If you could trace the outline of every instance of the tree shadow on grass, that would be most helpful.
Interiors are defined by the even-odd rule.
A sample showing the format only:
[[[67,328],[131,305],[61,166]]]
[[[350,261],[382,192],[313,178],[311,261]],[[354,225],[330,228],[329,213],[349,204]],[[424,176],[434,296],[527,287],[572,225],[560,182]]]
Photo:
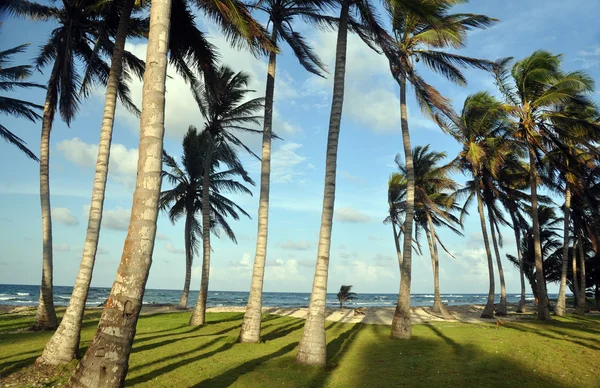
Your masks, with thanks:
[[[531,328],[524,325],[516,325],[512,324],[506,325],[505,324],[506,328],[526,333],[529,333],[553,340],[557,340],[564,341],[572,343],[576,345],[582,346],[595,351],[600,351],[600,346],[595,346],[590,343],[583,341],[598,342],[594,339],[570,335],[563,332],[557,331],[552,329],[552,323],[543,324],[538,322],[538,325],[548,325],[548,327],[543,327],[543,329],[552,333],[556,333],[556,335],[548,333],[543,331],[539,328]],[[579,340],[583,339],[584,341]]]
[[[262,342],[272,341],[285,336],[297,330],[301,329],[304,325],[305,321],[293,321],[285,325],[280,326],[273,330],[263,335],[262,336]]]
[[[266,355],[258,358],[252,359],[234,368],[229,370],[222,374],[213,378],[205,380],[193,386],[196,387],[204,387],[208,388],[213,387],[226,387],[232,385],[240,377],[251,372],[269,360],[286,354],[293,350],[298,344],[298,342],[293,342],[272,353]]]

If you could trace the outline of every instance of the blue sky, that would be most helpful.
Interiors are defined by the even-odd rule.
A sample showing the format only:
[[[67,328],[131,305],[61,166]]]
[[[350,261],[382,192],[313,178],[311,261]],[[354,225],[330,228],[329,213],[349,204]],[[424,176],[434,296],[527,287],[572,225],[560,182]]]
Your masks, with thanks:
[[[386,183],[394,169],[394,156],[401,151],[398,90],[384,58],[373,52],[352,35],[348,44],[345,102],[339,148],[336,206],[330,263],[329,290],[334,291],[341,284],[353,284],[356,292],[398,292],[399,273],[390,226],[382,223],[386,213]],[[304,72],[286,46],[277,64],[274,129],[284,140],[274,142],[269,239],[265,291],[310,292],[314,271],[323,189],[325,150],[332,82]],[[493,59],[510,56],[521,58],[540,48],[563,54],[566,70],[584,69],[600,83],[600,28],[597,22],[600,3],[593,1],[552,1],[512,0],[503,2],[480,1],[460,7],[460,11],[486,14],[502,21],[488,30],[471,32],[464,55]],[[103,90],[98,90],[82,104],[78,115],[69,128],[57,118],[51,137],[51,185],[53,217],[55,285],[73,285],[79,264],[85,233],[103,105]],[[38,284],[41,273],[41,233],[38,166],[5,142],[0,142],[0,251],[0,283]],[[119,262],[129,218],[136,169],[139,121],[118,107],[103,224],[92,286],[111,286]],[[258,188],[253,188],[254,197],[234,197],[254,218],[233,223],[239,244],[214,238],[210,289],[248,291],[255,247]],[[456,258],[441,255],[441,292],[485,292],[487,288],[487,269],[476,209],[472,209],[462,238],[441,230],[441,236]],[[148,288],[180,289],[184,278],[183,222],[173,225],[161,214]],[[186,84],[171,71],[167,86],[165,149],[179,157],[181,139],[190,124],[202,128],[202,119]],[[212,23],[199,17],[199,24],[220,51],[223,64],[250,73],[255,96],[263,96],[267,60],[231,48]],[[53,27],[50,23],[7,18],[0,29],[0,50],[30,42],[30,50],[16,58],[19,64],[30,60]],[[449,159],[457,154],[459,146],[421,115],[409,93],[409,119],[413,145],[431,144],[433,150],[447,152]],[[423,69],[423,75],[459,108],[467,95],[480,90],[495,92],[492,77],[480,71],[467,71],[469,86],[462,89]],[[336,34],[298,25],[325,63],[333,70]],[[431,261],[426,249],[423,256],[413,256],[413,293],[432,292]],[[33,150],[37,152],[41,125],[2,116],[2,123],[27,141]],[[519,291],[518,272],[503,258],[509,293]],[[13,94],[42,104],[44,91],[28,91]],[[505,229],[503,253],[514,253],[514,238],[510,229]],[[145,59],[145,42],[133,42],[127,48]],[[254,179],[259,181],[259,163],[243,157]],[[199,288],[200,259],[195,259],[192,288]],[[243,135],[249,146],[259,153],[261,138]],[[131,85],[136,103],[141,102],[141,81]],[[32,81],[46,83],[47,75],[36,73]]]

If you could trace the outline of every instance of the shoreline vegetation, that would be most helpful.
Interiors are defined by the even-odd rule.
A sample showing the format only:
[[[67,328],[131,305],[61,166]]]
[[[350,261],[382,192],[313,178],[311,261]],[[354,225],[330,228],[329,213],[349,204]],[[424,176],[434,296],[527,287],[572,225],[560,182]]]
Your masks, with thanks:
[[[507,387],[511,386],[542,387],[597,387],[599,375],[594,365],[586,360],[593,360],[600,350],[597,341],[600,330],[600,313],[593,311],[585,316],[569,315],[546,322],[536,321],[534,305],[528,305],[528,314],[515,313],[517,306],[509,304],[508,315],[497,320],[478,318],[483,305],[448,306],[448,310],[457,320],[437,320],[427,307],[412,308],[413,337],[410,342],[389,340],[389,327],[394,312],[394,308],[372,307],[363,309],[364,316],[353,316],[355,309],[327,308],[325,324],[327,355],[325,368],[298,365],[292,362],[302,331],[306,309],[282,308],[264,308],[262,316],[262,336],[260,345],[239,344],[237,337],[243,318],[244,307],[213,307],[207,309],[205,326],[191,327],[187,325],[192,309],[185,311],[177,310],[175,305],[146,305],[142,309],[129,362],[129,372],[123,386],[173,387],[178,386],[217,387],[233,386],[242,387],[267,386],[303,387],[389,387],[406,386],[417,387],[448,386]],[[63,387],[80,360],[56,367],[34,363],[52,332],[29,330],[35,318],[35,307],[0,306],[0,385],[8,387]],[[98,325],[101,308],[87,308],[83,320],[79,355],[84,354]],[[57,307],[59,320],[65,312],[64,307]]]

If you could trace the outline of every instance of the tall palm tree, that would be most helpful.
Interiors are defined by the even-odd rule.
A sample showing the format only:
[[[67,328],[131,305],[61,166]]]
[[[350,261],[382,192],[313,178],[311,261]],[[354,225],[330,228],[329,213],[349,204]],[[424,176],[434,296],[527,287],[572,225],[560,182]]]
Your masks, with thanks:
[[[203,258],[201,284],[197,303],[190,320],[190,325],[201,325],[205,323],[205,317],[209,278],[211,249],[210,239],[211,219],[211,203],[209,194],[210,180],[210,168],[212,161],[216,158],[232,167],[235,163],[233,146],[245,148],[252,155],[258,157],[249,149],[243,143],[237,136],[237,132],[258,133],[262,131],[250,128],[249,125],[259,125],[262,118],[256,114],[263,106],[264,98],[257,98],[246,101],[248,94],[254,91],[247,88],[250,79],[249,75],[243,72],[236,73],[226,66],[221,66],[215,73],[214,77],[193,89],[195,99],[205,120],[204,128],[207,138],[207,146],[204,158],[205,166],[203,170],[201,207],[202,211],[202,222]]]
[[[51,33],[49,39],[42,47],[34,62],[38,70],[51,65],[42,119],[40,162],[40,193],[42,216],[43,258],[42,281],[35,325],[36,329],[55,329],[57,324],[53,301],[52,227],[51,218],[49,172],[50,135],[57,108],[63,120],[69,125],[75,116],[84,93],[80,93],[80,89],[87,90],[97,83],[106,85],[109,77],[109,67],[98,53],[113,53],[114,45],[110,38],[118,23],[118,2],[103,2],[99,0],[83,0],[78,2],[63,0],[61,6],[49,6],[26,1],[9,3],[9,10],[16,14],[45,20],[50,19],[59,25]],[[112,80],[123,103],[129,110],[137,112],[137,108],[131,103],[127,86],[118,78]],[[143,68],[139,60],[129,53],[126,57],[130,69],[140,73]],[[82,60],[87,75],[83,77],[78,73],[77,60]],[[140,36],[144,33],[138,29],[133,29],[128,32],[133,36]],[[131,76],[125,71],[122,80],[128,80]]]
[[[438,166],[439,162],[447,156],[444,152],[429,151],[429,145],[424,147],[418,146],[412,150],[415,174],[415,240],[419,241],[418,237],[423,230],[426,235],[430,252],[434,282],[434,302],[432,311],[441,315],[445,318],[451,317],[442,302],[439,283],[439,262],[438,243],[448,253],[436,231],[436,227],[447,227],[455,233],[462,236],[462,232],[456,227],[460,225],[459,219],[453,213],[461,210],[455,203],[453,194],[458,188],[458,184],[447,175],[453,166]],[[391,181],[400,180],[405,189],[407,182],[407,170],[398,154],[396,161],[399,171]],[[405,200],[400,206],[405,208]]]
[[[510,149],[510,144],[506,142],[504,137],[509,125],[506,114],[501,103],[485,92],[480,92],[468,97],[465,101],[460,117],[446,123],[446,127],[462,145],[463,149],[452,163],[458,170],[471,177],[463,189],[457,191],[462,195],[468,196],[462,209],[466,209],[473,199],[477,200],[477,205],[488,264],[489,288],[487,303],[482,313],[482,318],[492,318],[494,314],[494,299],[495,291],[494,268],[484,211],[484,193],[486,188],[490,186],[491,177],[496,178],[503,165],[504,157]]]
[[[183,140],[183,153],[180,166],[175,159],[164,150],[163,155],[163,164],[169,169],[162,172],[162,177],[168,181],[173,187],[162,192],[159,201],[160,209],[167,212],[169,218],[173,224],[180,218],[185,216],[184,234],[186,266],[184,285],[182,295],[177,307],[181,309],[187,308],[193,259],[199,248],[198,242],[202,234],[200,223],[196,216],[201,210],[202,181],[203,176],[205,152],[208,144],[208,137],[206,132],[199,134],[195,127],[190,127]],[[243,209],[221,194],[221,191],[230,191],[252,195],[251,191],[234,179],[236,175],[242,176],[245,181],[254,184],[235,157],[233,168],[223,171],[218,171],[220,160],[213,157],[210,176],[211,189],[210,193],[211,213],[215,224],[211,226],[212,231],[216,231],[215,225],[225,230],[228,236],[233,242],[237,242],[234,234],[226,219],[228,215],[235,220],[239,219],[238,212],[250,218]]]
[[[410,297],[412,254],[411,250],[415,196],[415,179],[411,149],[406,100],[407,82],[413,85],[417,100],[423,111],[436,120],[440,115],[453,116],[453,111],[448,100],[416,73],[415,63],[421,61],[432,70],[460,85],[466,85],[466,80],[460,68],[471,67],[490,70],[492,66],[490,62],[438,50],[449,47],[457,49],[465,46],[466,33],[473,28],[485,28],[493,24],[496,20],[483,15],[471,14],[450,14],[451,7],[460,2],[455,0],[443,0],[431,2],[422,2],[423,6],[429,9],[426,15],[420,15],[400,1],[394,0],[386,0],[384,5],[389,13],[393,40],[381,48],[388,58],[392,75],[400,86],[400,112],[405,164],[407,168],[407,198],[404,228],[404,240],[400,287],[398,302],[392,323],[392,338],[409,339],[412,334],[410,311]]]
[[[512,58],[500,60],[496,69],[497,83],[508,105],[507,109],[516,119],[511,131],[514,138],[522,143],[528,152],[530,169],[531,213],[533,225],[534,247],[536,262],[536,271],[539,299],[537,315],[540,320],[550,320],[549,303],[543,280],[543,264],[540,241],[540,229],[538,215],[538,197],[537,193],[539,152],[547,152],[549,143],[559,143],[561,138],[568,138],[569,129],[590,127],[594,125],[572,117],[559,107],[569,103],[580,104],[585,95],[593,91],[594,83],[591,78],[582,72],[563,73],[560,68],[561,57],[539,49],[531,55],[514,63],[509,73],[508,67]]]
[[[9,92],[16,89],[43,88],[45,86],[38,84],[25,81],[31,74],[32,65],[23,65],[11,66],[11,57],[16,54],[24,52],[29,44],[25,44],[1,51],[0,52],[0,91],[5,92]],[[26,101],[9,97],[0,96],[0,113],[26,119],[35,122],[42,117],[37,112],[43,110],[42,106]],[[38,157],[27,147],[25,142],[7,128],[0,124],[0,136],[10,143],[17,147],[31,159],[39,161]]]
[[[270,168],[273,110],[275,86],[276,62],[277,53],[273,51],[269,55],[265,99],[262,146],[261,177],[256,248],[251,284],[248,302],[239,336],[239,342],[246,343],[258,343],[260,339],[262,310],[262,295],[267,248],[270,177]],[[283,41],[289,45],[302,66],[311,73],[321,76],[325,70],[325,66],[307,43],[302,35],[293,29],[292,24],[301,17],[313,24],[328,25],[329,18],[320,14],[322,8],[328,3],[322,0],[269,0],[258,2],[255,7],[268,15],[268,22],[271,26],[271,40],[276,43]]]
[[[142,106],[138,169],[130,225],[120,265],[97,331],[87,351],[67,385],[92,387],[101,386],[122,386],[128,370],[128,362],[152,257],[156,228],[161,180],[162,151],[164,128],[165,88],[171,9],[171,0],[154,0],[151,6],[149,39],[146,62],[154,64],[144,71],[143,108]],[[235,0],[224,3],[218,1],[207,4],[206,12],[217,20],[228,33],[230,40],[238,45],[244,42],[258,51],[274,49],[258,24],[243,5]],[[104,357],[105,351],[110,353],[112,357]]]

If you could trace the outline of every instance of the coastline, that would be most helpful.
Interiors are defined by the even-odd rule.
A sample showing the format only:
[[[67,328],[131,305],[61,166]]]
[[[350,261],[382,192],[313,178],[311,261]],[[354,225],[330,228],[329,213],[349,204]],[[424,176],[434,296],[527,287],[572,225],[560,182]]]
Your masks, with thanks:
[[[534,319],[535,304],[527,304],[527,313],[516,313],[517,304],[508,304],[508,315],[491,319],[484,319],[480,318],[484,305],[476,304],[452,306],[446,306],[448,312],[452,315],[453,319],[444,319],[440,314],[436,314],[431,311],[431,307],[423,306],[416,306],[411,308],[411,317],[413,325],[431,322],[458,322],[475,323],[522,320]],[[326,308],[326,320],[331,322],[391,325],[394,313],[396,307],[366,307],[362,310],[365,315],[355,315],[355,308]],[[306,319],[308,309],[304,307],[300,308],[263,307],[262,313]],[[186,311],[191,312],[192,308],[181,310],[170,304],[147,304],[143,306],[141,314],[146,315],[181,312]],[[0,314],[17,314],[34,310],[36,306],[24,306],[0,305]],[[207,312],[214,313],[233,312],[244,313],[246,306],[226,306],[224,307],[208,307]],[[101,307],[88,307],[87,311],[101,310]]]

